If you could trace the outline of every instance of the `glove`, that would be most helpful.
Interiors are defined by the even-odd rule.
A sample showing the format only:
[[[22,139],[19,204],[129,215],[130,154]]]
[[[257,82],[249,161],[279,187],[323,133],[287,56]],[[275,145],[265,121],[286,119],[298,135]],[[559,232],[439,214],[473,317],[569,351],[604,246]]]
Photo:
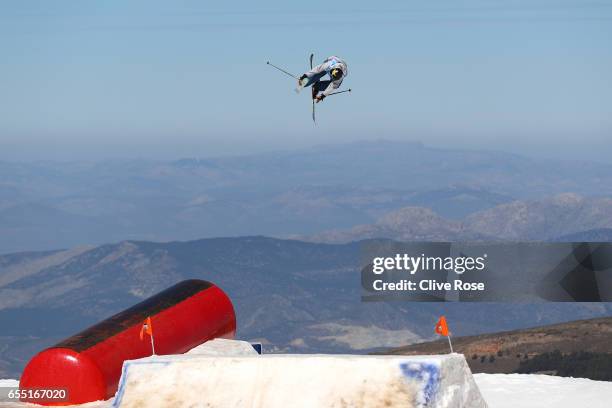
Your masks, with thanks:
[[[320,95],[317,95],[316,99],[317,103],[323,100],[324,98],[325,100],[326,95],[322,94],[318,94]]]

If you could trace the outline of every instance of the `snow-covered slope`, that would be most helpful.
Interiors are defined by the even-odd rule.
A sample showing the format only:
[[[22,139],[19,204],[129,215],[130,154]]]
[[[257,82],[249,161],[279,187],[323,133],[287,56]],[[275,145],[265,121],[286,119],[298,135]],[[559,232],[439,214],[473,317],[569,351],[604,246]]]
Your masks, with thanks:
[[[479,388],[490,408],[604,408],[609,408],[612,404],[612,382],[595,381],[581,378],[566,378],[546,375],[506,374],[475,374],[474,377]]]
[[[489,408],[608,408],[612,399],[612,382],[593,381],[588,379],[572,378],[565,378],[545,375],[499,374],[475,374],[474,378]],[[111,408],[111,401],[83,404],[80,408]],[[18,380],[0,380],[0,387],[12,387],[18,384]],[[1,407],[25,408],[31,405],[17,403],[0,403]]]

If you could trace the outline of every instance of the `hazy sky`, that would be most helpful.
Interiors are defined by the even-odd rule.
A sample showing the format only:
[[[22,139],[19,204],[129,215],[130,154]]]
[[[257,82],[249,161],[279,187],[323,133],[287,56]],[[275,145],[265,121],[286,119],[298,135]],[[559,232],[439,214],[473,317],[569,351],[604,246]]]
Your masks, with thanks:
[[[547,155],[559,155],[612,160],[612,1],[565,0],[553,1],[423,1],[369,2],[345,1],[272,2],[136,1],[48,1],[4,0],[0,4],[0,160],[32,160],[44,158],[162,157],[199,156],[299,147],[323,143],[382,138],[419,140],[434,146],[498,149]],[[353,88],[354,93],[329,98],[318,107],[318,126],[311,124],[309,94],[294,94],[294,81],[264,64],[269,60],[298,74],[305,70],[310,51],[318,61],[333,53],[347,60],[350,73],[343,86]]]

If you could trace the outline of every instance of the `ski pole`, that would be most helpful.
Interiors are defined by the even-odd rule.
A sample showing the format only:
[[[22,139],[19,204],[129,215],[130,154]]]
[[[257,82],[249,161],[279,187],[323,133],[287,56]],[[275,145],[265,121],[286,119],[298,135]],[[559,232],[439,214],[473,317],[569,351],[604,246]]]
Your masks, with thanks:
[[[294,78],[299,80],[300,79],[296,76],[288,72],[283,69],[272,64],[268,61],[267,60],[267,65],[269,65],[286,74]]]
[[[347,89],[349,90],[340,91],[332,93],[331,92],[328,96],[336,95],[341,94],[346,92],[350,92],[353,90],[351,89]]]

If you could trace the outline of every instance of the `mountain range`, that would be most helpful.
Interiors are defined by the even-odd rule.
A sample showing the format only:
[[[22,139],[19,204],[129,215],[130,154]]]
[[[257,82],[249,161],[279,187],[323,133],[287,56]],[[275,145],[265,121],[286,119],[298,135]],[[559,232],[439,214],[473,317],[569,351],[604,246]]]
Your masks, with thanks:
[[[37,351],[118,312],[186,278],[207,279],[221,286],[235,303],[240,338],[261,341],[268,352],[363,352],[428,340],[437,316],[445,313],[454,323],[454,333],[469,335],[610,314],[610,305],[578,303],[506,304],[361,302],[360,271],[361,247],[372,240],[427,241],[612,240],[612,180],[612,165],[535,159],[500,152],[438,149],[415,143],[382,140],[244,156],[169,161],[129,160],[94,162],[50,162],[20,163],[0,162],[0,308],[0,376],[17,377],[27,359]]]
[[[405,207],[388,213],[378,219],[375,223],[360,225],[344,230],[332,230],[304,238],[317,242],[348,242],[358,240],[376,238],[385,238],[403,241],[585,241],[610,241],[612,228],[612,198],[586,198],[570,192],[538,200],[516,200],[473,213],[462,220],[445,219],[428,208],[416,207]]]
[[[160,241],[189,240],[211,237],[261,235],[281,237],[309,237],[335,230],[346,231],[358,225],[387,224],[418,210],[401,210],[407,207],[425,208],[419,212],[435,225],[435,216],[445,220],[437,231],[425,231],[422,235],[449,239],[458,234],[456,222],[468,225],[470,237],[489,236],[540,238],[610,226],[602,223],[571,223],[572,229],[539,225],[533,230],[527,226],[493,226],[490,220],[513,211],[521,219],[521,203],[569,192],[582,196],[585,202],[602,197],[612,197],[612,164],[535,159],[502,152],[431,148],[417,142],[375,141],[322,146],[307,149],[230,157],[165,161],[141,160],[111,160],[96,162],[40,162],[24,163],[0,162],[0,253],[67,248],[128,240]]]

